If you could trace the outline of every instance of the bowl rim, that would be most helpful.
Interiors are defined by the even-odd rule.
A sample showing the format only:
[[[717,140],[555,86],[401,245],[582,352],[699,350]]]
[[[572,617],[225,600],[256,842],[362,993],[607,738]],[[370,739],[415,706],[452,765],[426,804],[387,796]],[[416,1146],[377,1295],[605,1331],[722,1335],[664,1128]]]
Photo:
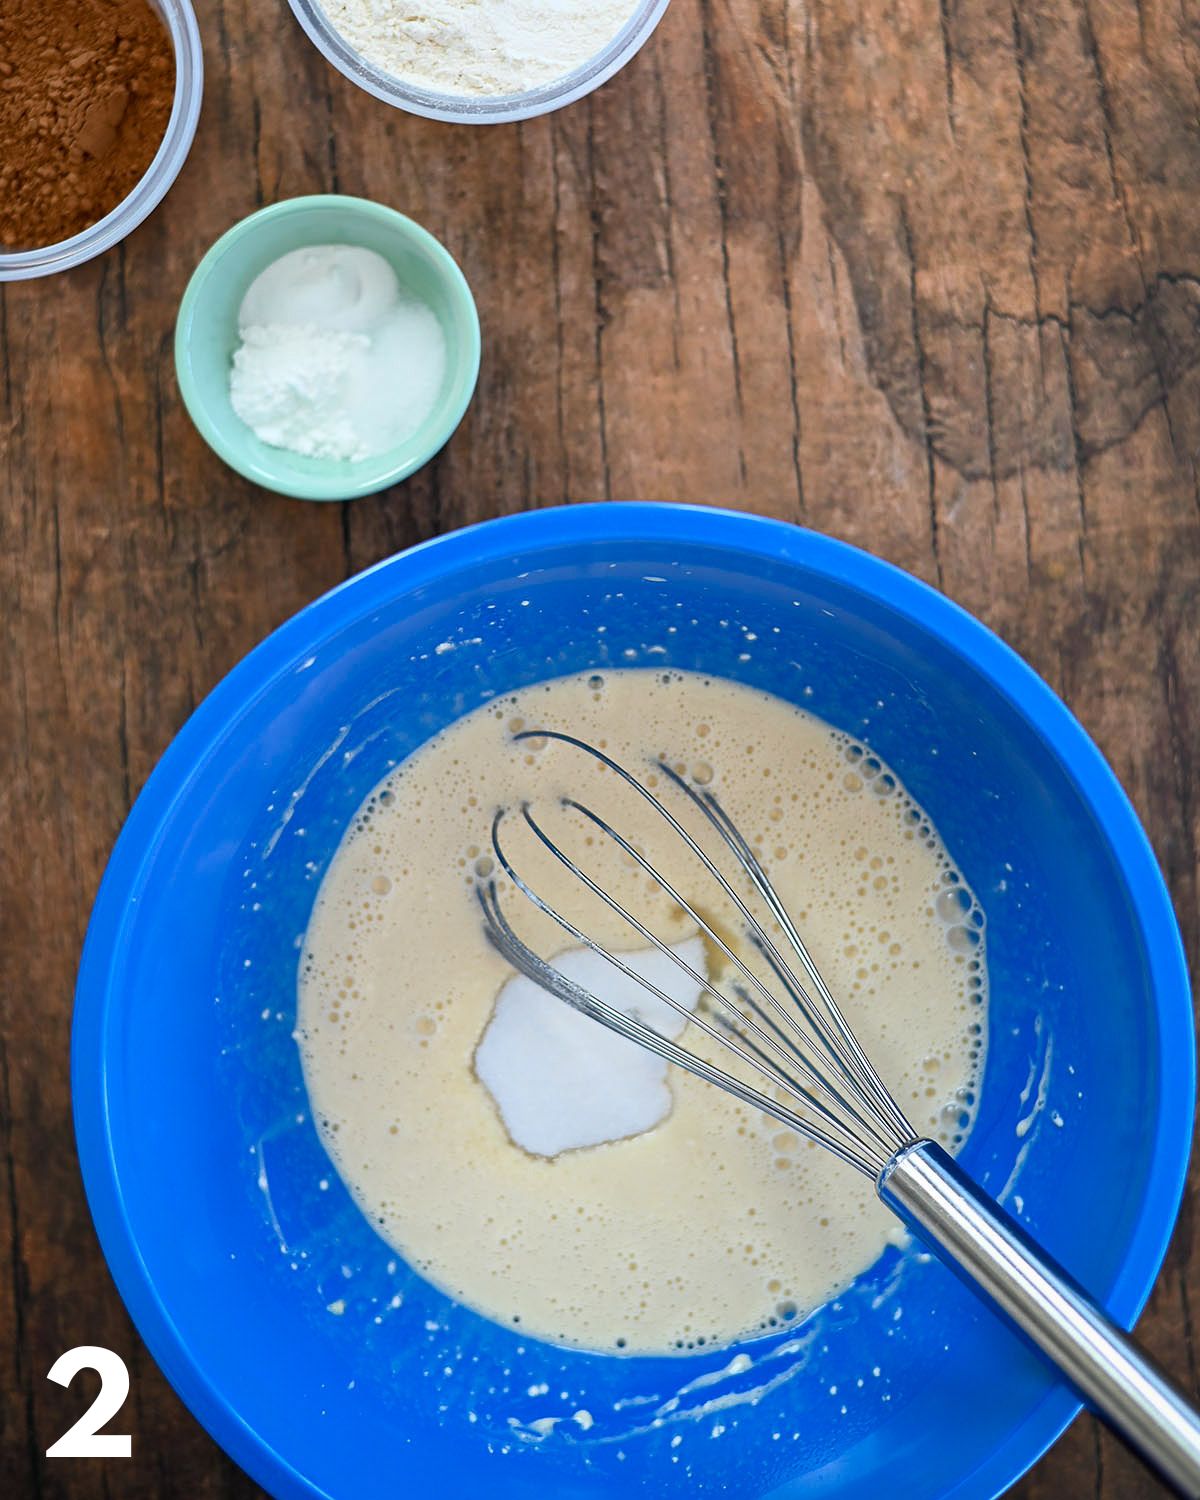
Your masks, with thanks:
[[[511,95],[483,96],[449,94],[412,84],[371,62],[336,29],[319,0],[287,0],[298,23],[325,60],[351,82],[390,106],[430,119],[469,125],[503,124],[528,119],[563,108],[593,92],[629,63],[657,28],[671,0],[639,0],[625,22],[602,49],[566,75],[536,88]]]
[[[481,561],[534,560],[539,552],[601,537],[624,542],[687,540],[795,565],[862,593],[904,617],[974,668],[1036,732],[1095,816],[1125,877],[1133,915],[1144,936],[1152,991],[1158,998],[1159,1056],[1172,1062],[1163,1070],[1148,1183],[1126,1256],[1104,1303],[1123,1327],[1132,1327],[1156,1281],[1179,1210],[1190,1152],[1195,1091],[1195,1051],[1191,991],[1182,943],[1168,891],[1149,841],[1116,776],[1082,725],[1039,675],[983,623],[923,581],[852,545],[778,520],[724,509],[663,503],[607,503],[547,508],[494,519],[416,545],[339,584],[285,622],[243,658],[202,701],[164,753],[131,810],[104,873],[87,931],[76,990],[71,1059],[74,1122],[82,1175],[98,1238],[118,1290],[152,1355],[194,1416],[250,1475],[277,1497],[333,1500],[247,1425],[196,1365],[139,1254],[137,1235],[126,1213],[110,1133],[107,1093],[107,1034],[115,997],[112,975],[119,968],[145,870],[154,857],[162,827],[237,715],[272,682],[319,649],[330,630],[382,606],[395,595]],[[1040,1458],[1082,1408],[1074,1393],[1057,1384],[977,1467],[946,1492],[942,1500],[986,1500],[1010,1486]]]
[[[477,306],[466,277],[446,246],[432,233],[399,210],[374,200],[344,194],[312,194],[284,199],[257,210],[235,222],[204,253],[188,281],[179,306],[174,329],[174,360],[180,395],[191,420],[212,451],[233,470],[260,487],[291,498],[320,502],[353,500],[406,480],[439,453],[456,431],[474,395],[481,363],[481,334]],[[396,449],[356,464],[358,477],[311,475],[302,480],[276,473],[264,465],[247,461],[241,448],[227,442],[220,427],[211,419],[192,366],[191,339],[197,306],[207,282],[223,259],[266,224],[316,210],[379,222],[423,249],[435,264],[442,279],[466,315],[467,337],[457,368],[458,393],[436,430],[436,438],[399,462],[385,462]]]
[[[129,194],[103,217],[70,238],[45,245],[0,254],[0,282],[32,279],[68,270],[109,250],[135,230],[157,207],[176,180],[188,156],[197,128],[203,96],[204,60],[199,28],[191,0],[151,0],[171,40],[176,74],[172,108],[163,137],[152,160]]]

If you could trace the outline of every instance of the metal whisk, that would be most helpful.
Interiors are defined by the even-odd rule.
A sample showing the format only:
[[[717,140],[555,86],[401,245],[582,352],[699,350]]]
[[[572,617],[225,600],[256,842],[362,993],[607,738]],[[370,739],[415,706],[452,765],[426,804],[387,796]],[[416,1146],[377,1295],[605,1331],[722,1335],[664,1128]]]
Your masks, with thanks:
[[[518,814],[543,848],[629,928],[676,963],[706,1000],[695,1012],[639,974],[534,890],[513,865],[502,838],[507,811],[497,812],[491,829],[495,858],[508,881],[580,945],[594,951],[724,1049],[739,1072],[723,1069],[563,976],[519,937],[502,908],[495,876],[478,888],[490,940],[513,967],[577,1010],[782,1123],[874,1180],[879,1197],[970,1285],[1012,1322],[1116,1431],[1183,1494],[1200,1497],[1200,1414],[1071,1277],[935,1142],[918,1136],[859,1044],[756,854],[711,789],[694,784],[666,761],[653,762],[653,772],[676,789],[714,832],[748,886],[747,898],[651,787],[597,748],[567,733],[531,729],[515,738],[556,740],[591,756],[646,802],[734,907],[753,952],[747,963],[635,844],[592,808],[568,796],[561,804],[615,844],[723,955],[732,973],[731,995],[718,989],[559,846],[525,803]],[[756,900],[768,915],[766,922],[750,908]]]

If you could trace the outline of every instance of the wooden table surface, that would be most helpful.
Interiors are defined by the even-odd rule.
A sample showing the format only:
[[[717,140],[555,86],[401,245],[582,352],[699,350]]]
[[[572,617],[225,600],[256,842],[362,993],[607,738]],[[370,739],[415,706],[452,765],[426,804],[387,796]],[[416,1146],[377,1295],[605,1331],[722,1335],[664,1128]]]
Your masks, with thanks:
[[[208,76],[200,134],[179,182],[151,220],[115,251],[66,275],[0,290],[0,851],[0,1494],[197,1500],[258,1494],[179,1404],[138,1341],[105,1270],[78,1182],[69,1110],[68,1045],[72,985],[89,907],[116,833],[155,761],[195,704],[253,644],[318,593],[396,549],[480,518],[563,501],[638,498],[723,503],[790,519],[860,544],[930,580],[992,625],[1062,693],[1104,750],[1143,817],[1169,881],[1192,960],[1197,956],[1200,813],[1200,8],[1184,0],[676,0],[643,54],[596,95],[551,118],[486,130],[438,125],[388,110],[325,66],[281,2],[200,0]],[[187,276],[212,240],[247,211],[290,195],[333,189],[401,207],[444,241],[466,271],[481,308],[485,356],[476,400],[446,452],[403,487],[346,506],[293,503],[252,488],[210,454],[181,408],[172,367],[172,322]],[[44,1378],[55,1356],[78,1343],[108,1344],[129,1362],[132,1462],[45,1460],[44,1451],[85,1405],[90,1375],[66,1392]],[[1027,1498],[1154,1496],[1161,1491],[1093,1420],[1083,1417],[1014,1493]],[[1198,1377],[1192,1304],[1200,1295],[1193,1186],[1141,1330],[1150,1349],[1194,1392]]]

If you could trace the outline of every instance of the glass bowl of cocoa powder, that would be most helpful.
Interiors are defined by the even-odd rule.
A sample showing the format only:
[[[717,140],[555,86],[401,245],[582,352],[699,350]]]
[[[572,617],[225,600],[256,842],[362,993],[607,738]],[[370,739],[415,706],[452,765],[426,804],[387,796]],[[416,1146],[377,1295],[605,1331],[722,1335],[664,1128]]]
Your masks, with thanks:
[[[28,279],[66,270],[104,252],[128,235],[157,206],[181,170],[195,134],[202,94],[203,60],[199,31],[190,0],[53,0],[4,0],[0,8],[0,281]]]

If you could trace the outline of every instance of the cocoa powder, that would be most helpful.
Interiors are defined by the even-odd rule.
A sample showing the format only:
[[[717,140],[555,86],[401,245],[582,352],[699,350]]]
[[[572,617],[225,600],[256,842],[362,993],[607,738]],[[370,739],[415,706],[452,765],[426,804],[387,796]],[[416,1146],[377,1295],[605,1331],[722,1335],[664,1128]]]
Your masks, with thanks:
[[[107,214],[128,195],[149,166],[163,138],[174,99],[174,59],[166,27],[146,0],[0,0],[0,246],[8,250],[40,247],[73,236]]]

